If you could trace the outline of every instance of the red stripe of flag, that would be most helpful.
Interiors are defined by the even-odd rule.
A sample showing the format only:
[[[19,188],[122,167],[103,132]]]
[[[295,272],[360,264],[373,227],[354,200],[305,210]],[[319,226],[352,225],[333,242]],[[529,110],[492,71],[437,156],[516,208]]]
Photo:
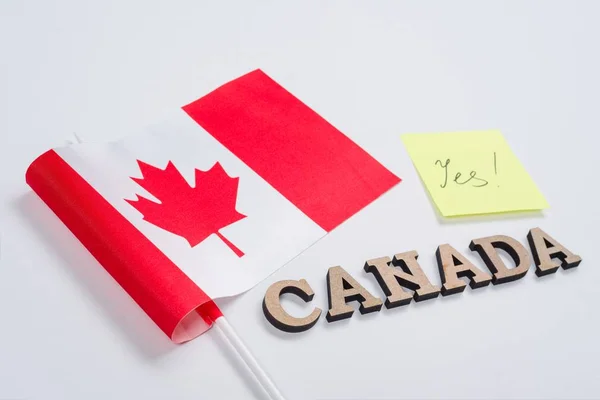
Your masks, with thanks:
[[[221,313],[210,298],[192,281],[160,250],[124,217],[54,151],[50,150],[36,159],[27,170],[26,181],[88,250],[164,332],[176,342],[180,342],[191,339],[201,332],[190,331],[187,321],[176,331],[177,325],[196,311],[208,324]]]
[[[316,223],[326,231],[330,231],[399,182],[398,178],[342,133],[259,69],[222,86],[191,104],[184,106],[183,110],[208,132]]]

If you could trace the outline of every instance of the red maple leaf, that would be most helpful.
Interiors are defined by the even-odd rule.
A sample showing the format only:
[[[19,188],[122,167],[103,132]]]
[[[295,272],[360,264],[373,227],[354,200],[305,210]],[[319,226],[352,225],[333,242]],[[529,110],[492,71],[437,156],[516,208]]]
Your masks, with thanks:
[[[245,254],[222,235],[218,230],[246,217],[235,210],[239,178],[230,178],[218,162],[206,172],[195,169],[195,187],[190,186],[170,160],[164,170],[138,160],[138,164],[142,174],[143,178],[130,178],[158,199],[160,204],[138,195],[136,200],[125,200],[143,214],[143,219],[152,224],[186,239],[192,247],[200,243],[214,233],[230,247],[239,258]]]

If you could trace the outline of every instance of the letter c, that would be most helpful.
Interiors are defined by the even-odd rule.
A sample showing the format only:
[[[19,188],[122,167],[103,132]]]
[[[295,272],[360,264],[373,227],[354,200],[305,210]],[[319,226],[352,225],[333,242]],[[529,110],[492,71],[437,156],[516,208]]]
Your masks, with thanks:
[[[268,288],[264,298],[262,306],[265,317],[276,328],[286,332],[297,333],[305,331],[313,327],[316,323],[321,314],[322,310],[318,308],[314,308],[310,315],[302,318],[297,318],[290,315],[283,309],[280,300],[280,296],[287,293],[295,294],[306,302],[311,302],[315,294],[306,280],[302,279],[298,281],[294,280],[284,280],[274,283]]]

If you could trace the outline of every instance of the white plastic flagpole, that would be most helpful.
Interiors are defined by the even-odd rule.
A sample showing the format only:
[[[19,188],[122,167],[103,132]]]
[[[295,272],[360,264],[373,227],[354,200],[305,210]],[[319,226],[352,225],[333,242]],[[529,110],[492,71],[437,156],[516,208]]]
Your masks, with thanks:
[[[240,357],[248,367],[263,388],[268,394],[272,400],[285,400],[285,399],[263,369],[261,367],[237,334],[233,328],[228,322],[224,316],[220,316],[214,320],[216,328],[221,334],[232,346]]]

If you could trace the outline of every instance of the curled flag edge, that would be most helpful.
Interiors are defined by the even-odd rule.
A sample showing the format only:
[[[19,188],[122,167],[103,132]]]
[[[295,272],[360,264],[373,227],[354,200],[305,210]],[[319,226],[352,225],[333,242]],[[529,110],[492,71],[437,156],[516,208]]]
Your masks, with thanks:
[[[182,343],[197,337],[210,328],[214,320],[222,314],[211,298],[186,275],[163,253],[122,215],[53,150],[49,150],[32,162],[26,173],[26,182],[116,281],[174,343]]]

